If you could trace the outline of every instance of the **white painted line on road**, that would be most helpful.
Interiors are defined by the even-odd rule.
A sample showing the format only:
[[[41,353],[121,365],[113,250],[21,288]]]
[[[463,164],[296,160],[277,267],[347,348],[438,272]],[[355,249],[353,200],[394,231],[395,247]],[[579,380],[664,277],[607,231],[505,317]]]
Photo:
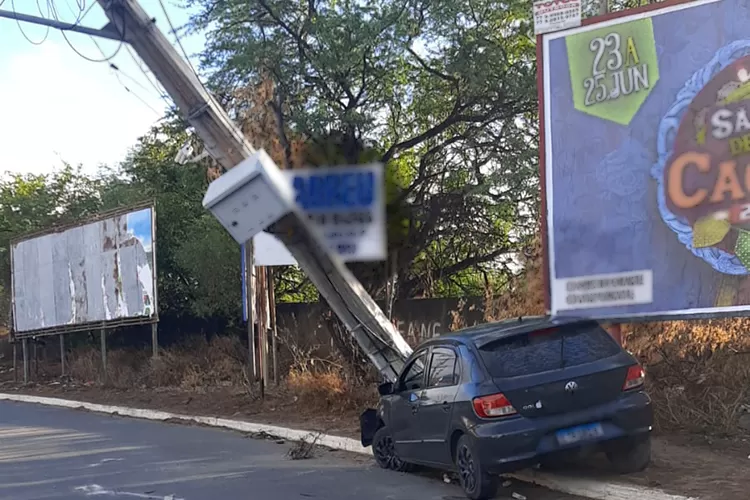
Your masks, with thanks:
[[[149,494],[135,493],[116,490],[110,490],[96,484],[92,484],[74,488],[74,490],[88,496],[111,496],[116,497],[120,496],[153,500],[186,500],[173,495],[159,496]]]
[[[320,434],[313,431],[305,431],[270,425],[213,417],[185,415],[156,410],[139,409],[119,406],[105,405],[55,398],[16,394],[0,393],[0,400],[31,403],[75,409],[83,409],[94,412],[158,421],[174,420],[256,434],[263,433],[275,437],[293,441],[308,441],[317,436],[317,444],[332,449],[368,455],[372,454],[369,449],[362,446],[360,442],[354,439],[331,435]],[[561,476],[535,471],[514,474],[509,476],[521,481],[531,483],[564,493],[600,500],[700,500],[695,498],[669,494],[660,490],[608,481],[601,481]]]
[[[112,462],[117,462],[125,460],[122,458],[104,458],[99,461],[99,462],[91,464],[87,467],[91,468],[98,467],[104,464]]]

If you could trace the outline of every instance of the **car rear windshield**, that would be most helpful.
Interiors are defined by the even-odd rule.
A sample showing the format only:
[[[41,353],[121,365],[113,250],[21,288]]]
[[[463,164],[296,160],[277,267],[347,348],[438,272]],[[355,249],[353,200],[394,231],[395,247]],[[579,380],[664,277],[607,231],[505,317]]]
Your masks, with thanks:
[[[589,363],[615,355],[620,352],[620,347],[599,324],[586,323],[578,325],[568,325],[547,330],[534,331],[499,339],[479,347],[479,353],[492,377],[515,377]]]

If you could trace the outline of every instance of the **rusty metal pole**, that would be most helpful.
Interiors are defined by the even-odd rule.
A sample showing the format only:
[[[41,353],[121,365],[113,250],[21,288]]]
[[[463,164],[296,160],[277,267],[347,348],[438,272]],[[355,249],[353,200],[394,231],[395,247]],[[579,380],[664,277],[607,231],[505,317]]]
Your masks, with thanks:
[[[274,280],[274,272],[272,267],[268,267],[268,275],[267,279],[268,285],[269,314],[270,320],[270,332],[272,336],[271,346],[272,356],[273,381],[275,385],[279,385],[279,372],[277,358],[277,335],[276,312],[276,306]]]
[[[254,382],[258,380],[258,368],[255,339],[255,326],[257,318],[256,309],[256,289],[253,240],[249,240],[244,246],[245,255],[244,256],[245,267],[244,271],[245,291],[245,295],[247,314],[248,359],[249,369],[249,378]]]
[[[268,358],[268,296],[266,286],[266,267],[259,267],[257,275],[258,289],[257,293],[258,303],[258,335],[261,386],[264,392],[269,379]]]

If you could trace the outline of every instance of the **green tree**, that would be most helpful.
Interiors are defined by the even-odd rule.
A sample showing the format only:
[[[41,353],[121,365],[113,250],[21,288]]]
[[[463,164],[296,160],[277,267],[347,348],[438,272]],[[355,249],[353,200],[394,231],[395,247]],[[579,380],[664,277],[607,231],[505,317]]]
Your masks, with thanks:
[[[395,237],[390,238],[401,296],[437,295],[452,288],[447,284],[497,278],[506,272],[501,260],[519,250],[536,228],[538,180],[536,170],[537,145],[534,43],[528,2],[429,0],[368,0],[355,2],[335,0],[188,0],[188,4],[199,8],[190,28],[207,32],[207,45],[203,55],[203,66],[211,75],[210,84],[220,95],[231,95],[235,88],[256,84],[267,75],[274,77],[275,91],[271,101],[283,130],[306,137],[309,142],[325,148],[325,142],[335,135],[344,162],[356,162],[361,152],[354,144],[369,144],[401,182],[389,192],[389,214],[398,213]],[[383,290],[385,275],[383,265],[368,270],[379,273],[375,294]],[[236,101],[228,103],[237,115],[243,104]]]

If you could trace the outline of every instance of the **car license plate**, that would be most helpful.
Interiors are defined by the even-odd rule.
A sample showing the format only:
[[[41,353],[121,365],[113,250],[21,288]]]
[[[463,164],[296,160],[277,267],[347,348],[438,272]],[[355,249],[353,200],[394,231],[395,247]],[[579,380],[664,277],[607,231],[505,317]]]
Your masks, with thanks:
[[[574,427],[559,431],[556,434],[559,445],[568,445],[582,441],[594,439],[603,436],[604,432],[600,423],[593,423]]]

